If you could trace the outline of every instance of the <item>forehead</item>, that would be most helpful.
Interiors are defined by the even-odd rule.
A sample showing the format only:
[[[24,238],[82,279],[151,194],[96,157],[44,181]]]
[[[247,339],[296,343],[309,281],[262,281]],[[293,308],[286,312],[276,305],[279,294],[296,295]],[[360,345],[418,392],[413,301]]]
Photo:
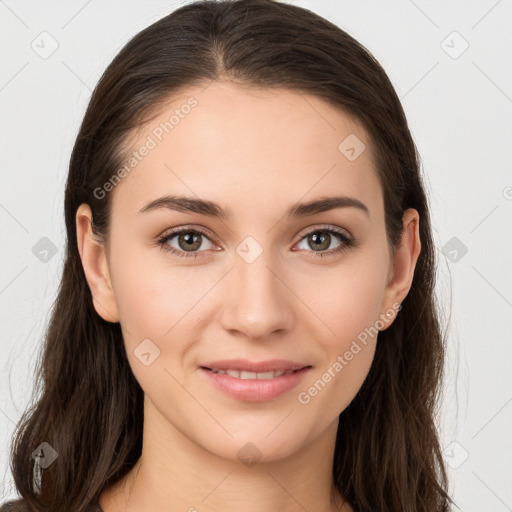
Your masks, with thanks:
[[[166,194],[175,193],[207,199],[226,206],[231,211],[271,211],[277,215],[291,204],[328,195],[341,194],[356,197],[369,206],[381,207],[381,192],[375,168],[370,138],[360,123],[340,109],[313,95],[282,89],[249,88],[224,82],[211,82],[205,85],[187,88],[172,96],[158,110],[156,116],[131,135],[123,164],[127,172],[113,191],[114,209],[123,208],[125,214],[136,213],[148,202]]]

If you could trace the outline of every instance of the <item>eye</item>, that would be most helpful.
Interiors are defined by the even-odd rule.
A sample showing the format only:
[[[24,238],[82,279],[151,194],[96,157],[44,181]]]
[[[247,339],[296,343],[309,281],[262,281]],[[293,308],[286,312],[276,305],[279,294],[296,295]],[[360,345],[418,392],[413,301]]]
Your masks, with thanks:
[[[158,240],[158,243],[162,249],[170,252],[180,257],[191,257],[195,258],[205,256],[204,251],[196,251],[202,247],[205,240],[211,245],[205,249],[208,249],[214,246],[207,236],[206,232],[198,228],[191,229],[189,228],[180,228],[167,233]],[[175,238],[179,247],[174,247],[168,243]]]
[[[210,240],[207,232],[199,228],[187,228],[185,227],[172,230],[163,235],[158,241],[158,245],[164,250],[183,258],[191,257],[194,258],[207,256],[205,249],[210,249],[215,246]],[[305,252],[312,253],[312,257],[323,257],[334,256],[356,245],[355,240],[349,237],[341,228],[332,227],[318,228],[302,236],[299,245],[304,243],[315,250]],[[331,247],[332,240],[337,238],[341,242],[334,248]],[[169,243],[175,239],[176,247]],[[305,251],[304,246],[298,248]],[[203,246],[206,241],[206,247]]]
[[[303,243],[310,247],[314,247],[313,251],[305,251],[311,252],[313,257],[323,257],[334,256],[354,246],[355,242],[345,232],[338,228],[330,227],[313,230],[303,236],[299,244]],[[331,244],[335,238],[336,238],[342,242],[338,245],[332,249]],[[304,247],[299,247],[300,249],[304,249]]]

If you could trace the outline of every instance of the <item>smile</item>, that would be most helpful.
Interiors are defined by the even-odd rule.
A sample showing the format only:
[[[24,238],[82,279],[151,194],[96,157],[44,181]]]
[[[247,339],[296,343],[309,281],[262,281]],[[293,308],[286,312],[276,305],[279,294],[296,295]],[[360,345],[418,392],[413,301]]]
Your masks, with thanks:
[[[286,375],[294,374],[294,370],[284,370],[261,372],[256,372],[233,370],[228,369],[226,370],[214,370],[209,368],[207,369],[211,371],[218,374],[225,374],[240,379],[250,379],[267,380]]]
[[[263,402],[273,400],[297,387],[304,378],[307,373],[311,371],[311,366],[295,370],[279,370],[260,372],[254,372],[242,370],[220,369],[211,369],[207,367],[199,367],[200,372],[212,386],[222,393],[235,399],[250,402]]]

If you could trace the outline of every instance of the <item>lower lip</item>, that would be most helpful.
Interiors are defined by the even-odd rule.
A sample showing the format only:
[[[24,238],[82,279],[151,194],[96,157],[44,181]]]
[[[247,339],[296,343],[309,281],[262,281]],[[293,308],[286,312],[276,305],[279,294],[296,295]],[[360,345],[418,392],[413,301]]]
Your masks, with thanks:
[[[242,379],[231,376],[227,374],[219,374],[204,368],[199,368],[206,376],[214,386],[225,393],[240,400],[255,402],[262,402],[272,400],[294,388],[301,382],[310,367],[296,371],[291,374],[273,378],[274,379]]]

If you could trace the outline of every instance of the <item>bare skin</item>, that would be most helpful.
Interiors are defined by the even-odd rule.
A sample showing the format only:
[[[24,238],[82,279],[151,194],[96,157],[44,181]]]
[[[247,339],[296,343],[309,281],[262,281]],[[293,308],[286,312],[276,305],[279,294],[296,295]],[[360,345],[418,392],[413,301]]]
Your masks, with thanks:
[[[122,481],[104,491],[99,500],[104,512],[217,512],[353,511],[334,490],[331,473],[339,416],[359,391],[372,363],[378,336],[372,334],[340,371],[333,371],[333,364],[350,349],[360,334],[380,320],[380,331],[390,326],[410,288],[420,249],[418,212],[412,209],[405,211],[403,244],[393,253],[386,240],[382,191],[376,173],[369,136],[357,121],[317,97],[281,90],[248,89],[225,82],[214,82],[207,86],[187,89],[169,99],[168,105],[131,140],[131,151],[142,146],[154,129],[192,96],[199,102],[111,191],[113,203],[110,238],[104,246],[91,235],[89,205],[81,205],[76,215],[79,251],[98,315],[110,322],[120,322],[130,365],[145,394],[143,452],[137,464]],[[299,386],[271,400],[257,403],[233,398],[213,387],[199,367],[208,361],[240,357],[255,361],[277,358],[304,362],[312,366]],[[212,201],[231,211],[233,217],[223,220],[196,213],[164,209],[139,213],[147,203],[169,193]],[[368,214],[355,207],[337,208],[300,218],[287,218],[284,213],[293,204],[336,195],[354,197],[368,207]],[[203,228],[207,234],[198,233],[197,259],[163,251],[156,241],[174,227]],[[334,254],[334,250],[346,242],[331,233],[319,250],[308,235],[330,228],[339,228],[358,243]],[[354,134],[367,148],[352,161],[337,148],[348,135]],[[134,351],[147,338],[161,353],[149,366],[143,365]],[[263,251],[249,264],[236,250],[249,235]],[[305,404],[301,397],[331,369],[331,379]],[[257,462],[249,466],[237,455],[243,447],[256,446]],[[165,244],[189,255],[177,234]]]

